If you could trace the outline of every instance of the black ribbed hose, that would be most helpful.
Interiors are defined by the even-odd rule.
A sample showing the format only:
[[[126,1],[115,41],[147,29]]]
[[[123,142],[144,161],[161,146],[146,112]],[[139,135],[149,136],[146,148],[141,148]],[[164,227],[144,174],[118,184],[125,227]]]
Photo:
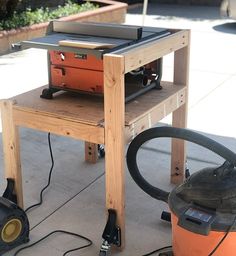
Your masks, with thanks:
[[[145,180],[141,174],[137,165],[137,153],[140,147],[146,142],[152,139],[157,138],[165,137],[181,139],[197,144],[206,148],[217,154],[226,160],[234,166],[236,166],[236,154],[224,146],[217,142],[205,136],[192,131],[187,129],[171,127],[156,127],[144,131],[134,138],[134,139],[130,144],[127,153],[127,165],[130,173],[132,177],[138,186],[148,194],[155,199],[167,202],[169,193],[165,191],[153,186]]]

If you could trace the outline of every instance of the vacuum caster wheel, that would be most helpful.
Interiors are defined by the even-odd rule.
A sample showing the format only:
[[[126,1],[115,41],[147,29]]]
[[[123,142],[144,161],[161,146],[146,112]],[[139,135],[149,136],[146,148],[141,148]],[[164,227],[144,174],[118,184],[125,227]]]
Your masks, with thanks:
[[[43,89],[42,94],[40,96],[41,98],[48,99],[53,99],[53,93],[50,89],[46,88],[48,89]]]

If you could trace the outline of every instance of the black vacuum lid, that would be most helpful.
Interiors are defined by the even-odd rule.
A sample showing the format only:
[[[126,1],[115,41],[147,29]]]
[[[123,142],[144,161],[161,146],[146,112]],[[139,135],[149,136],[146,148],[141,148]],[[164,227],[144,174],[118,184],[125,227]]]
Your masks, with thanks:
[[[181,185],[172,190],[169,196],[168,201],[171,212],[178,217],[178,225],[185,229],[189,230],[189,231],[203,235],[208,235],[211,230],[225,232],[230,229],[230,230],[235,232],[236,228],[235,224],[236,220],[236,170],[229,162],[225,162],[222,166],[214,168],[205,168],[193,174]]]
[[[193,174],[181,185],[175,189],[176,196],[178,197],[187,203],[192,203],[204,207],[215,210],[219,212],[230,213],[236,213],[236,170],[229,162],[225,162],[224,164],[219,167],[211,168],[206,168],[199,171]]]

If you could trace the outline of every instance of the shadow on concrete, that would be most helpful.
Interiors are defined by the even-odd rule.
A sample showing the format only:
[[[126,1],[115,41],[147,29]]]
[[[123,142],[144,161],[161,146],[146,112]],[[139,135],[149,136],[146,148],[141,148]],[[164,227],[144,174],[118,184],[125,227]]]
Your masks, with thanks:
[[[228,22],[226,23],[214,26],[213,29],[219,32],[227,33],[232,34],[236,34],[236,22]]]
[[[157,15],[159,20],[160,19],[169,19],[182,18],[192,20],[194,21],[211,20],[221,19],[220,14],[220,9],[219,7],[199,6],[177,5],[158,4],[156,3],[149,3],[147,13],[149,15]],[[140,5],[138,6],[133,8],[129,8],[128,11],[129,14],[142,14],[143,7],[144,6]]]
[[[13,63],[0,63],[0,66],[9,65],[13,65]]]

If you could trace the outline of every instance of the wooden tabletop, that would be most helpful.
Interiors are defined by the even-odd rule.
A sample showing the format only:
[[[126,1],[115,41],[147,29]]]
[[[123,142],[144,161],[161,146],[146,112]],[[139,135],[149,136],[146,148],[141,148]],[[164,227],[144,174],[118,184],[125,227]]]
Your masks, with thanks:
[[[29,111],[35,112],[36,111],[41,114],[48,115],[52,115],[61,118],[78,122],[85,123],[93,125],[99,125],[104,119],[103,103],[103,99],[101,96],[97,96],[85,94],[81,94],[61,91],[56,93],[52,100],[44,99],[40,98],[41,93],[44,88],[48,86],[44,86],[22,94],[12,98],[15,102],[14,107]]]
[[[97,126],[99,125],[103,125],[104,121],[104,110],[103,97],[99,96],[67,92],[62,91],[55,94],[53,100],[44,99],[40,98],[41,91],[48,86],[44,86],[16,96],[10,99],[15,101],[14,107],[29,111],[36,112],[46,115],[51,115],[70,120]],[[143,95],[138,97],[134,100],[126,104],[125,109],[126,109],[125,116],[125,124],[129,126],[140,118],[144,116],[154,108],[155,108],[162,103],[172,95],[183,89],[183,86],[177,86],[169,82],[162,82],[163,90],[157,90],[153,89]]]

